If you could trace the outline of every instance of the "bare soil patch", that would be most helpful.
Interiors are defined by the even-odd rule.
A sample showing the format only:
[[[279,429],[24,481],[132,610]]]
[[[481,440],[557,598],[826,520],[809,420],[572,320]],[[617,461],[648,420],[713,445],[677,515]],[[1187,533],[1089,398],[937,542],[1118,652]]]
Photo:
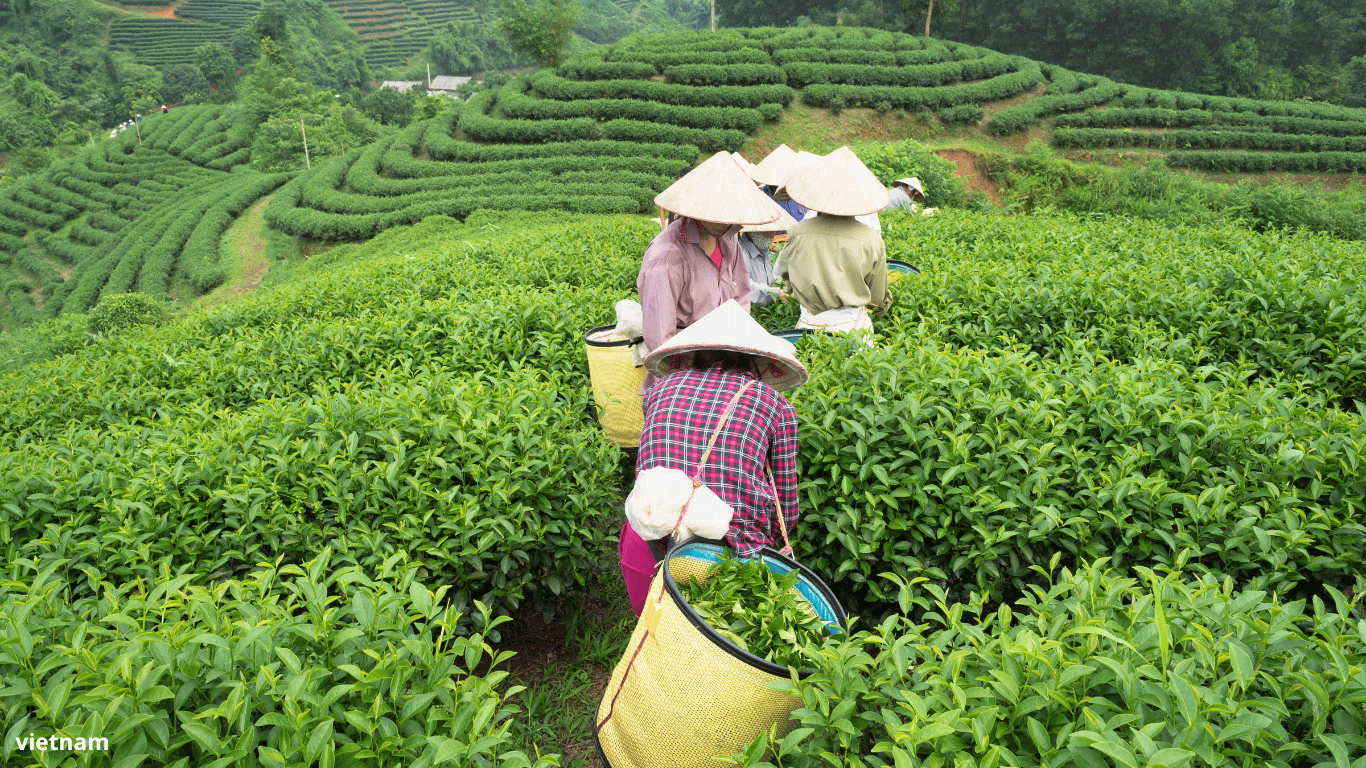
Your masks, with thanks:
[[[989,177],[984,163],[980,158],[964,150],[936,150],[935,154],[954,162],[956,166],[955,176],[964,179],[969,191],[981,191],[999,205],[1001,201],[998,187]]]

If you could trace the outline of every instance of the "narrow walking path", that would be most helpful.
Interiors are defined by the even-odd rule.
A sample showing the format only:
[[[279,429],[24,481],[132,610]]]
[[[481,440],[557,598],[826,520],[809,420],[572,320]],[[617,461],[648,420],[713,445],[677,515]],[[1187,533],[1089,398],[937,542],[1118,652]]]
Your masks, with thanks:
[[[266,248],[264,210],[273,196],[268,195],[256,203],[234,221],[225,232],[220,245],[220,257],[232,260],[228,265],[229,276],[224,284],[195,302],[196,308],[205,309],[217,306],[250,293],[259,286],[271,264],[265,255]]]

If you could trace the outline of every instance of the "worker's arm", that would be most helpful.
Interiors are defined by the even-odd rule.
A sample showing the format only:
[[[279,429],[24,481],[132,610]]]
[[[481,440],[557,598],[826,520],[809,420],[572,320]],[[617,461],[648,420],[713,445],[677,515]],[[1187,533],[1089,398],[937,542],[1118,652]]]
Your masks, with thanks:
[[[650,260],[643,268],[638,278],[637,285],[642,311],[642,327],[646,347],[651,350],[657,349],[678,332],[678,297],[683,288],[682,267],[657,260]]]
[[[875,252],[872,272],[868,277],[871,297],[874,303],[876,314],[885,314],[892,304],[893,298],[888,286],[888,267],[885,246],[879,239]]]

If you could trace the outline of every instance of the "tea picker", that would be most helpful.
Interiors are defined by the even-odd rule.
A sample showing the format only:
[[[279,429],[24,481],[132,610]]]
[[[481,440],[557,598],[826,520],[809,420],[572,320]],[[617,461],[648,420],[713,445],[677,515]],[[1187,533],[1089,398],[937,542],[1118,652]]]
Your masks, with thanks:
[[[820,214],[791,228],[780,268],[792,294],[802,306],[798,328],[831,332],[872,331],[869,307],[879,314],[885,313],[893,301],[887,285],[888,269],[886,250],[881,234],[854,218],[882,210],[889,203],[889,193],[848,147],[841,147],[812,165],[794,174],[785,184],[786,192],[796,201]]]
[[[607,688],[597,714],[595,737],[605,764],[614,768],[712,766],[714,756],[732,754],[773,726],[791,729],[790,714],[801,702],[767,686],[789,676],[788,668],[755,656],[713,628],[688,603],[675,580],[705,580],[729,550],[784,575],[796,570],[794,589],[831,634],[843,633],[847,621],[824,583],[790,558],[789,530],[797,519],[795,462],[798,444],[795,410],[779,392],[803,384],[808,377],[791,344],[767,333],[736,301],[728,301],[648,354],[645,365],[661,379],[647,394],[636,485],[626,503],[628,521],[621,534],[638,560],[623,560],[623,573],[639,622]],[[648,542],[668,543],[670,536],[675,542],[658,564]]]

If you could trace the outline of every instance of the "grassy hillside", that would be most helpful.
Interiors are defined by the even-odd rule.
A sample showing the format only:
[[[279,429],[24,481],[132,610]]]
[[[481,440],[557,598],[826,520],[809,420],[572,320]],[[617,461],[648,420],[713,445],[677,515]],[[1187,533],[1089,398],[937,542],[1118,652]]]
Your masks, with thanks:
[[[422,764],[448,754],[509,766],[527,764],[512,755],[582,750],[603,673],[624,651],[618,631],[593,645],[567,609],[616,581],[614,529],[620,522],[616,453],[592,419],[582,331],[610,320],[613,302],[631,295],[641,250],[657,229],[643,217],[473,213],[464,223],[438,216],[327,252],[288,283],[169,325],[111,333],[83,351],[0,377],[0,528],[9,578],[0,582],[2,730],[77,733],[83,723],[127,723],[117,757],[157,766],[231,760],[245,765]],[[944,210],[937,218],[887,214],[888,255],[917,262],[924,274],[901,283],[872,351],[810,338],[798,346],[812,380],[790,394],[801,426],[801,521],[794,533],[797,558],[825,576],[871,634],[812,655],[806,696],[847,701],[836,713],[812,705],[784,763],[880,766],[955,755],[978,745],[1024,765],[1094,765],[1126,749],[1167,765],[1193,764],[1191,755],[1303,767],[1359,753],[1351,739],[1363,726],[1349,670],[1366,662],[1361,636],[1366,475],[1359,461],[1366,365],[1360,353],[1366,262],[1357,244],[1308,233],[1255,233],[1238,226],[1176,231],[1159,223]],[[571,668],[516,679],[536,687],[515,695],[487,656],[535,644],[513,634],[556,605],[577,624]],[[756,312],[772,330],[791,326],[793,308]],[[996,685],[964,686],[958,664]],[[135,671],[109,681],[121,658]]]

